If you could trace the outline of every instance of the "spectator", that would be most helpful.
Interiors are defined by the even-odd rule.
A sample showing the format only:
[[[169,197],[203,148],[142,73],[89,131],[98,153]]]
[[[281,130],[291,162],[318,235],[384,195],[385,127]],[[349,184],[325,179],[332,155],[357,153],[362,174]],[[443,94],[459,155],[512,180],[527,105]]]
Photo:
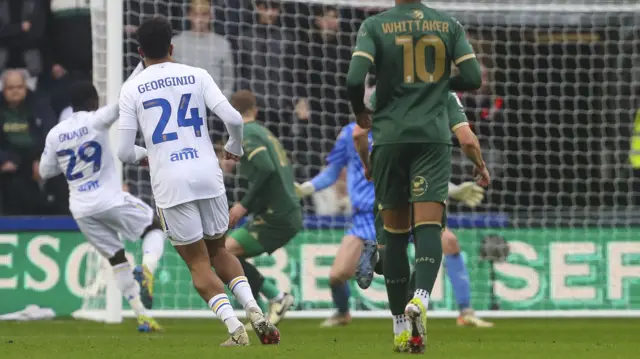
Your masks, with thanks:
[[[68,90],[73,83],[79,81],[92,81],[92,33],[90,9],[89,2],[85,1],[51,0],[51,19],[49,29],[50,37],[49,48],[50,54],[49,64],[50,79],[46,89],[51,95],[51,100],[54,112],[63,120],[70,102]]]
[[[13,215],[22,215],[45,214],[50,213],[50,206],[41,187],[38,168],[40,155],[43,148],[47,132],[56,124],[55,114],[46,101],[38,101],[26,86],[26,74],[19,70],[8,70],[2,75],[3,95],[0,101],[0,185],[3,201],[3,213]]]
[[[302,98],[297,101],[296,108],[297,118],[302,121],[300,127],[301,136],[296,144],[296,162],[311,165],[313,170],[306,176],[314,176],[323,163],[323,157],[331,148],[341,128],[349,123],[350,108],[347,100],[345,83],[350,61],[352,48],[350,34],[340,31],[340,21],[337,10],[332,7],[324,6],[317,10],[310,31],[298,35],[301,40],[297,44],[296,79],[298,83],[303,85]]]
[[[261,116],[268,128],[279,137],[287,149],[291,149],[290,129],[291,112],[293,108],[293,71],[294,37],[292,33],[280,26],[280,4],[272,0],[257,0],[255,4],[257,15],[257,23],[243,28],[239,40],[239,61],[240,77],[238,81],[238,88],[251,90],[257,97],[260,108],[264,109]]]
[[[43,65],[42,54],[40,48],[44,39],[46,23],[46,6],[44,0],[0,0],[0,73],[3,69],[10,68],[26,68],[30,76],[37,76],[41,73]]]
[[[89,2],[85,1],[51,0],[52,19],[51,24],[51,45],[53,66],[51,70],[53,79],[59,79],[69,74],[75,80],[83,80],[92,81],[92,36],[90,7]]]
[[[233,62],[233,56],[229,42],[222,36],[211,31],[212,17],[212,11],[208,0],[192,0],[188,16],[190,27],[188,31],[183,31],[172,39],[174,46],[173,56],[176,61],[189,65],[199,67],[208,71],[220,88],[225,96],[229,98],[233,92],[235,83],[235,68]]]

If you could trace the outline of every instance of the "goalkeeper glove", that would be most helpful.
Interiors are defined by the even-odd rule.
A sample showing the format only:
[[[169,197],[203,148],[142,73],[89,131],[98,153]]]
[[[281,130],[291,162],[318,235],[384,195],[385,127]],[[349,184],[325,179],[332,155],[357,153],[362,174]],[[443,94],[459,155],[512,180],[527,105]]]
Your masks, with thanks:
[[[473,182],[464,182],[457,186],[453,184],[449,184],[449,196],[454,199],[463,203],[469,207],[474,207],[478,205],[484,198],[484,194],[485,190]]]
[[[294,183],[296,194],[298,197],[303,198],[308,196],[314,193],[315,189],[311,182],[309,181],[308,181],[301,184],[296,182]]]

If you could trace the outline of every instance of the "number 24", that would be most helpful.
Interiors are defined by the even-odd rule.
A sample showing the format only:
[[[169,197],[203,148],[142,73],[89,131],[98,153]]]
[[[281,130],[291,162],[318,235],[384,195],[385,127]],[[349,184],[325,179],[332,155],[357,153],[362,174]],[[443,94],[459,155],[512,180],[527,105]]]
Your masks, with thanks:
[[[171,117],[172,111],[172,107],[168,100],[161,98],[157,98],[143,102],[143,108],[148,109],[156,107],[160,107],[162,111],[160,117],[159,121],[152,135],[152,144],[158,144],[164,142],[174,141],[178,139],[178,134],[175,132],[163,133]],[[192,94],[188,93],[182,95],[177,113],[177,122],[179,127],[193,127],[194,131],[196,137],[201,137],[201,127],[203,124],[203,119],[200,117],[198,108],[191,108],[190,112],[191,118],[186,118],[190,100]]]

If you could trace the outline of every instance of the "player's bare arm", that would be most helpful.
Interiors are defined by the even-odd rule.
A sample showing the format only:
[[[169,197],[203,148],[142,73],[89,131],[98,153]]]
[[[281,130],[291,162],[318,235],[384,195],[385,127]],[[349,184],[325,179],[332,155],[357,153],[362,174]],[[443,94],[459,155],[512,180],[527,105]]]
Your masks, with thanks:
[[[483,159],[479,142],[476,136],[466,122],[465,124],[457,127],[454,132],[460,144],[461,148],[464,153],[474,164],[474,175],[476,178],[478,184],[485,187],[489,185],[490,181],[490,176]]]
[[[371,180],[371,164],[369,155],[368,130],[366,130],[357,125],[354,128],[352,136],[356,150],[363,165],[365,173],[365,177],[367,180]]]

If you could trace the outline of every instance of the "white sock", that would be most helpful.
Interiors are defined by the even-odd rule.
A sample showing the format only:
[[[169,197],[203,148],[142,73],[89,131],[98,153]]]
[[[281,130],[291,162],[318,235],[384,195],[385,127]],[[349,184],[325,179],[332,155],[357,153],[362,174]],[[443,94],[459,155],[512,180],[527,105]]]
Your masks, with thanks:
[[[131,268],[128,262],[113,266],[113,271],[116,284],[119,289],[122,293],[124,297],[129,303],[136,316],[143,315],[147,315],[146,309],[140,299],[140,289],[139,285],[134,279]]]
[[[234,311],[226,294],[222,293],[215,296],[208,301],[209,307],[213,310],[216,315],[227,327],[229,333],[233,333],[236,330],[243,325],[238,319]]]
[[[279,301],[283,299],[284,298],[284,294],[283,292],[279,292],[277,296],[272,299],[272,301]]]
[[[427,307],[428,309],[429,299],[429,294],[426,290],[422,289],[416,289],[414,293],[414,298],[419,298],[426,310]]]
[[[153,229],[146,234],[143,239],[143,253],[142,264],[154,275],[159,262],[162,257],[164,251],[165,239],[165,235],[161,230],[157,229]]]
[[[247,279],[245,276],[238,276],[230,281],[228,284],[228,288],[230,289],[238,301],[243,307],[246,311],[250,310],[262,312],[255,299],[253,295]]]
[[[394,335],[398,335],[404,331],[409,329],[408,326],[409,323],[406,320],[406,318],[404,314],[400,315],[394,315],[393,318],[393,327]]]

